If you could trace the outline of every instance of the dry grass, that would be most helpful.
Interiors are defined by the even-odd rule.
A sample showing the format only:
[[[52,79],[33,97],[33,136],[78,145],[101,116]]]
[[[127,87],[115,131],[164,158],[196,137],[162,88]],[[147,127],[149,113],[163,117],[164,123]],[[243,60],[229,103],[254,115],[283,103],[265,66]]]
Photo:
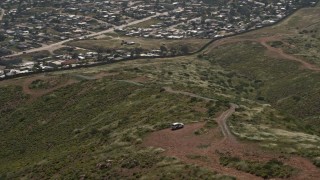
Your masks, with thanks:
[[[140,47],[147,50],[160,49],[161,44],[166,46],[168,50],[172,48],[176,48],[183,45],[188,45],[190,52],[196,51],[209,41],[210,40],[202,39],[189,39],[177,40],[155,39],[139,38],[133,37],[129,37],[121,36],[119,37],[107,37],[107,39],[89,40],[75,41],[67,43],[68,45],[88,49],[95,49],[99,48],[110,49],[132,49],[138,47]],[[135,45],[121,45],[122,40],[128,41],[132,41],[136,43]]]
[[[148,28],[152,25],[154,25],[158,23],[160,23],[163,21],[155,18],[152,18],[152,19],[145,21],[142,22],[131,26],[130,27],[144,28]]]

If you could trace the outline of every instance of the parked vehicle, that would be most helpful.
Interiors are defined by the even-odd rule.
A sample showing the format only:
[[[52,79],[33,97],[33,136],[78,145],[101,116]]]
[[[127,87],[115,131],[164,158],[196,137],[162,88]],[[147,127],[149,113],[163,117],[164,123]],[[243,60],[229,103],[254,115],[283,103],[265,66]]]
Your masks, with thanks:
[[[176,130],[180,129],[184,127],[184,124],[183,123],[175,122],[177,123],[173,123],[171,126],[171,130]]]

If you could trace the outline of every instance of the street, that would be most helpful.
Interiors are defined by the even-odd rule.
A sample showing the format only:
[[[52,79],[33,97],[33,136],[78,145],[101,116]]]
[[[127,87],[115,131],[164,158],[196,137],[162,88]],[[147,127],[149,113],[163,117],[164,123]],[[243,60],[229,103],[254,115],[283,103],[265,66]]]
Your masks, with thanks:
[[[160,15],[165,15],[169,13],[167,12],[163,12],[165,13],[158,13],[155,15],[151,16],[138,20],[131,22],[130,23],[118,26],[114,26],[114,27],[103,31],[97,32],[87,35],[79,37],[80,38],[88,38],[93,37],[107,33],[113,32],[115,28],[124,28],[128,26],[134,25],[145,21],[150,20],[150,19]],[[63,46],[63,44],[71,41],[75,39],[71,38],[66,40],[65,40],[55,43],[49,45],[45,45],[41,47],[27,50],[22,52],[15,53],[7,56],[5,57],[13,57],[28,53],[36,52],[41,51],[47,50],[49,51],[58,49]]]

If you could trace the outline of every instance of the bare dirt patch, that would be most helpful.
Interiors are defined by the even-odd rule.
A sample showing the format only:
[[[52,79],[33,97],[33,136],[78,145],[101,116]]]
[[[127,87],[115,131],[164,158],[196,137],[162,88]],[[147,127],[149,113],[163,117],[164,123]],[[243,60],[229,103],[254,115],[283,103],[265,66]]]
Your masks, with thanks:
[[[247,173],[242,172],[220,165],[219,160],[219,156],[216,150],[224,152],[227,144],[221,142],[222,137],[218,128],[210,130],[208,133],[201,135],[195,135],[194,132],[204,126],[205,122],[200,122],[186,125],[183,129],[175,131],[168,129],[163,130],[152,133],[144,139],[143,145],[146,146],[160,147],[165,149],[164,155],[176,157],[183,161],[187,163],[196,164],[210,168],[220,173],[231,175],[235,176],[242,179],[261,179],[257,177]],[[205,162],[201,159],[194,158],[190,158],[190,156],[204,156],[208,159]]]
[[[133,79],[131,79],[131,81],[139,83],[145,83],[149,81],[150,79],[148,77],[144,76],[140,76],[138,77],[137,77]]]
[[[78,82],[78,81],[71,79],[65,78],[61,79],[57,79],[54,77],[39,75],[40,76],[35,76],[30,78],[26,78],[23,82],[22,87],[23,87],[23,91],[26,95],[27,94],[31,95],[31,100],[33,100],[44,95],[49,93],[53,91],[71,84]],[[30,88],[30,84],[36,80],[40,80],[47,81],[53,83],[53,86],[47,88],[41,89],[32,89]]]
[[[247,142],[239,142],[231,133],[226,125],[227,118],[234,112],[236,105],[231,105],[231,108],[219,115],[216,119],[219,125],[219,128],[210,129],[207,133],[199,135],[194,134],[196,131],[204,127],[205,122],[194,123],[186,125],[185,128],[174,131],[167,129],[162,130],[152,133],[145,138],[142,145],[145,146],[159,147],[165,149],[164,155],[176,157],[182,161],[187,163],[196,164],[209,168],[222,174],[232,175],[240,179],[263,179],[254,175],[221,165],[219,159],[222,153],[227,153],[232,156],[239,157],[242,159],[262,162],[266,162],[272,159],[277,159],[297,169],[299,171],[294,176],[288,179],[318,179],[320,176],[320,170],[316,167],[308,160],[304,158],[295,156],[291,156],[265,150],[258,147],[255,144]]]

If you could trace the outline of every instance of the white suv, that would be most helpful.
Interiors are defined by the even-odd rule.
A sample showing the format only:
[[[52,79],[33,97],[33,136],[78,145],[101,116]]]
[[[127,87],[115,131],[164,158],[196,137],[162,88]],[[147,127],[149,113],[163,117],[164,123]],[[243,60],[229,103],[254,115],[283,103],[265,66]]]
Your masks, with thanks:
[[[175,130],[180,129],[184,127],[184,124],[183,123],[175,122],[177,123],[173,123],[171,126],[171,130]]]

